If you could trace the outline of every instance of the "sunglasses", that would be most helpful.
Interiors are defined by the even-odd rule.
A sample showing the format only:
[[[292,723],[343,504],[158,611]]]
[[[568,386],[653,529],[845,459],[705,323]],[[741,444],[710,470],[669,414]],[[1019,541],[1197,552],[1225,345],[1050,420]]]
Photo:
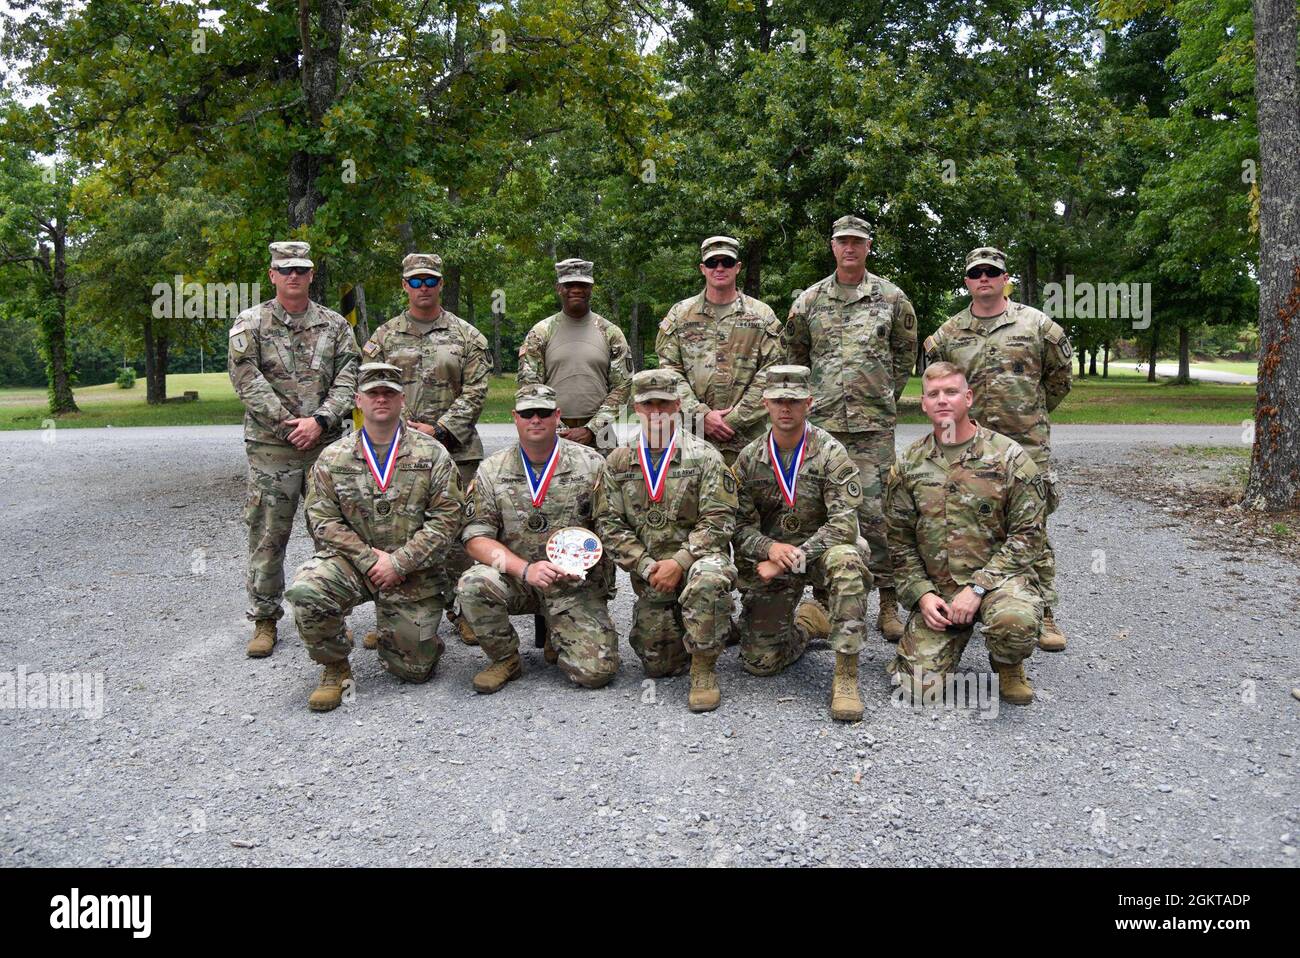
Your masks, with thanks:
[[[297,275],[305,275],[311,272],[313,267],[300,266],[282,267],[274,267],[276,272],[283,276],[288,276],[292,274]]]
[[[965,275],[969,279],[976,280],[984,277],[995,278],[1004,275],[1005,271],[999,268],[991,266],[976,266],[967,271]]]
[[[553,414],[554,410],[537,409],[530,409],[528,410],[516,410],[516,415],[523,420],[530,420],[534,418],[541,419],[549,418]]]
[[[704,262],[704,266],[709,269],[714,269],[720,266],[729,269],[736,265],[737,260],[731,257],[720,256],[710,258]]]
[[[416,289],[423,287],[433,288],[439,285],[440,281],[440,277],[411,277],[406,279],[406,282],[409,287]]]

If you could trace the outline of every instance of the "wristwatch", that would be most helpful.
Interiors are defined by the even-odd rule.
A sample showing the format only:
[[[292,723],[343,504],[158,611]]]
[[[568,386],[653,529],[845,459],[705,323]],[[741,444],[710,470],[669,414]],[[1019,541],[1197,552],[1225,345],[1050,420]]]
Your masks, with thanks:
[[[983,598],[988,590],[976,584],[970,584],[969,587],[977,597]]]
[[[323,432],[328,432],[330,427],[328,419],[322,415],[314,415],[313,417]]]

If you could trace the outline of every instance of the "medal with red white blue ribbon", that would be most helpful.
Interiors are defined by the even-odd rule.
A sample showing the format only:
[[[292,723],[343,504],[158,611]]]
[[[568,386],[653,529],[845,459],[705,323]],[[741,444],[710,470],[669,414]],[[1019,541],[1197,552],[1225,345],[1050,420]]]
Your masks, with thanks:
[[[678,435],[675,429],[665,449],[657,471],[653,466],[647,439],[643,432],[638,448],[639,459],[650,502],[660,502],[663,496],[669,464],[677,442]]]
[[[519,450],[530,490],[530,496],[534,507],[539,509],[542,505],[559,459],[560,445],[557,441],[540,475],[535,474],[521,445]]]
[[[776,479],[788,508],[794,508],[796,499],[796,489],[799,473],[806,449],[806,442],[809,431],[806,427],[803,435],[791,458],[790,468],[783,467],[776,442],[774,431],[769,431],[769,453]]]
[[[372,442],[364,427],[360,432],[363,455],[380,492],[386,492],[393,476],[396,458],[396,450],[401,437],[402,427],[399,425],[391,443],[385,461],[381,467],[378,463]]]

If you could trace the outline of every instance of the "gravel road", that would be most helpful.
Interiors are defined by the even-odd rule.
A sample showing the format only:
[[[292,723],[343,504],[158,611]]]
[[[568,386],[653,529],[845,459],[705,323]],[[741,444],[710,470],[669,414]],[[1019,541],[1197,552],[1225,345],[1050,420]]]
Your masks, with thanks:
[[[1158,509],[1070,481],[1072,465],[1121,462],[1136,445],[1239,443],[1237,427],[1064,427],[1054,430],[1067,495],[1052,524],[1064,601],[1058,615],[1072,642],[1064,655],[1036,655],[1028,668],[1039,697],[1030,707],[958,711],[895,708],[883,669],[892,652],[874,631],[862,658],[866,720],[852,727],[829,722],[827,703],[834,654],[816,647],[784,675],[764,681],[744,674],[732,653],[721,664],[723,707],[705,716],[686,712],[686,677],[647,683],[624,637],[622,670],[614,684],[595,692],[574,689],[531,648],[531,618],[517,619],[525,646],[525,676],[494,697],[476,696],[469,683],[483,656],[452,638],[435,680],[425,686],[402,686],[357,645],[355,701],[330,714],[312,714],[305,703],[318,675],[286,615],[274,657],[245,659],[243,451],[235,426],[0,432],[3,608],[17,628],[0,646],[0,692],[20,671],[102,674],[102,717],[66,709],[0,708],[0,865],[778,864],[895,865],[1297,865],[1300,828],[1296,754],[1300,738],[1300,658],[1294,612],[1300,569],[1269,557],[1205,551]],[[614,615],[623,633],[630,617],[630,590],[624,578]],[[970,671],[988,668],[978,636],[963,659]],[[291,569],[310,554],[300,526],[289,551]],[[489,452],[506,442],[509,427],[484,427]],[[374,622],[366,606],[351,619],[358,634]],[[899,442],[915,439],[922,427],[904,427]]]

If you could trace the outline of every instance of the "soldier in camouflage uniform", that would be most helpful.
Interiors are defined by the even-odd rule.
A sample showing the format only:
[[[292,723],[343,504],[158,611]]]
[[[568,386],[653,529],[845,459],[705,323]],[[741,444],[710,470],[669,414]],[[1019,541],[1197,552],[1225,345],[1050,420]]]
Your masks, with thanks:
[[[711,711],[721,702],[714,665],[727,644],[736,571],[729,558],[737,505],[736,482],[720,453],[676,424],[680,420],[679,375],[670,369],[639,371],[632,379],[633,403],[643,428],[632,444],[617,447],[607,459],[607,472],[596,498],[597,529],[607,554],[630,575],[636,596],[629,640],[650,678],[680,674],[687,666],[687,654],[692,675],[687,707],[696,712]]]
[[[493,693],[522,673],[517,636],[508,616],[530,613],[544,617],[547,634],[544,656],[549,665],[556,663],[574,683],[589,688],[601,687],[611,681],[618,667],[617,634],[607,609],[607,596],[615,571],[608,554],[582,578],[571,576],[547,560],[546,543],[554,531],[573,526],[594,530],[594,498],[605,474],[604,461],[597,451],[556,436],[561,414],[553,388],[537,383],[517,389],[514,418],[520,441],[484,460],[468,495],[462,538],[476,563],[461,577],[458,590],[462,612],[492,663],[472,680],[477,693]]]
[[[270,244],[271,266],[268,273],[277,297],[240,313],[229,332],[228,369],[232,384],[245,408],[244,435],[249,472],[245,520],[249,528],[248,617],[255,622],[254,635],[247,648],[248,657],[269,657],[276,641],[284,583],[284,555],[297,509],[313,464],[322,449],[341,435],[343,419],[350,413],[355,392],[358,351],[353,331],[343,316],[309,300],[308,295],[314,271],[307,242],[278,242]]]
[[[1042,602],[1034,569],[1044,545],[1045,482],[1030,456],[1014,441],[978,424],[967,416],[973,397],[961,371],[950,363],[929,365],[922,380],[924,409],[935,430],[911,445],[893,467],[888,480],[886,511],[899,598],[912,612],[890,668],[914,702],[933,687],[943,688],[946,674],[956,671],[975,622],[980,622],[992,666],[999,675],[999,697],[1014,704],[1028,704],[1034,696],[1022,664],[1032,653],[1041,624]]]
[[[401,427],[403,400],[402,370],[390,364],[363,363],[356,401],[364,416],[364,431],[344,437],[327,448],[315,462],[306,505],[318,551],[300,568],[285,595],[294,607],[298,629],[312,659],[325,667],[319,686],[308,699],[311,709],[324,712],[338,706],[351,676],[349,657],[352,642],[344,630],[344,617],[356,604],[375,601],[380,662],[387,671],[409,682],[424,682],[431,676],[444,646],[437,634],[447,546],[459,536],[465,500],[456,465],[440,443],[417,430]]]
[[[1015,440],[1035,461],[1047,490],[1046,517],[1059,505],[1059,489],[1050,454],[1050,414],[1072,388],[1071,347],[1064,330],[1039,310],[1007,299],[1005,253],[993,247],[980,247],[967,254],[965,282],[973,300],[967,308],[947,320],[924,344],[928,362],[949,361],[962,369],[974,394],[971,416],[985,427]],[[1045,606],[1039,647],[1046,651],[1063,651],[1067,640],[1053,619],[1052,608],[1057,602],[1054,553],[1045,535],[1045,548],[1035,568]]]
[[[704,436],[722,453],[728,465],[733,464],[740,450],[765,431],[767,418],[761,402],[765,369],[781,360],[781,324],[769,306],[738,291],[739,243],[734,238],[720,235],[702,241],[700,270],[707,282],[703,293],[676,303],[661,321],[655,346],[660,368],[674,369],[684,377],[681,393],[683,419],[691,433]]]
[[[458,468],[462,486],[468,488],[485,453],[476,426],[488,393],[491,365],[486,338],[473,326],[441,306],[442,259],[434,253],[411,253],[402,260],[403,287],[408,298],[408,308],[378,328],[361,351],[365,362],[388,362],[401,368],[408,427],[437,439],[449,451]],[[458,539],[447,559],[447,593],[442,598],[449,617],[458,624],[463,642],[476,644],[471,632],[453,611],[455,582],[472,563]],[[373,648],[376,637],[374,632],[365,637],[365,647]]]
[[[863,717],[857,679],[858,656],[866,626],[866,597],[872,577],[863,560],[867,547],[859,535],[858,519],[862,490],[857,467],[843,446],[828,432],[806,421],[812,403],[811,372],[804,366],[771,366],[763,396],[773,429],[744,448],[732,469],[739,487],[739,508],[734,542],[743,596],[739,628],[742,666],[752,674],[764,676],[779,673],[803,654],[809,639],[795,612],[807,584],[828,594],[830,643],[836,654],[831,713],[835,720],[856,721]]]
[[[563,416],[560,436],[606,453],[618,444],[617,425],[629,392],[632,362],[627,340],[619,327],[589,309],[595,271],[591,262],[578,259],[566,259],[555,264],[557,279],[556,288],[562,310],[533,326],[519,349],[518,385],[545,384],[555,390]]]
[[[793,303],[781,337],[786,361],[812,368],[813,422],[832,433],[858,465],[863,493],[859,514],[861,533],[870,545],[869,566],[881,595],[877,626],[888,641],[897,643],[903,632],[898,616],[882,507],[883,480],[895,456],[896,403],[903,391],[916,358],[916,315],[906,295],[894,284],[866,271],[866,259],[871,247],[870,225],[858,217],[844,216],[833,224],[831,245],[837,264],[836,272],[803,292]]]

